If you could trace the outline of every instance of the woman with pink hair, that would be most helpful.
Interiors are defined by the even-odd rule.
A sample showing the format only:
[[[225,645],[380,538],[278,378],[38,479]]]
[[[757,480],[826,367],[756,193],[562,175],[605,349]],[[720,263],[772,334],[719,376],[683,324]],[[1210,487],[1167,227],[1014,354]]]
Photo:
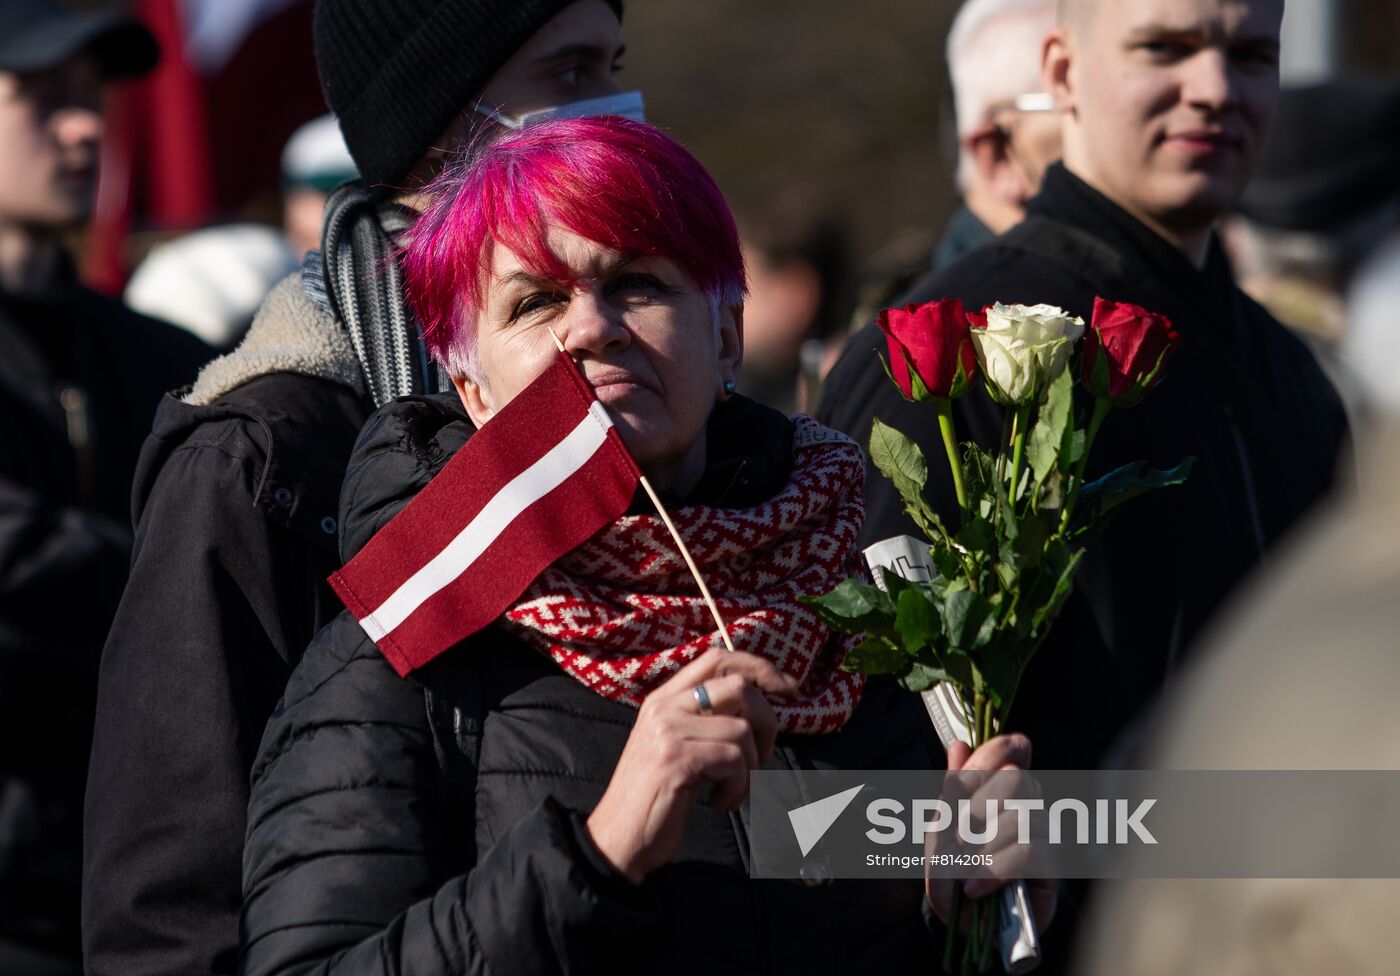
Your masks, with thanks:
[[[846,647],[797,598],[828,589],[855,571],[853,546],[863,515],[861,454],[854,444],[802,417],[793,420],[733,394],[742,354],[743,268],[735,226],[719,189],[692,156],[657,128],[610,117],[543,123],[481,148],[435,184],[402,258],[410,297],[435,358],[451,376],[457,395],[404,398],[383,408],[363,431],[342,495],[341,553],[348,560],[428,483],[467,440],[566,351],[606,408],[636,463],[660,492],[708,581],[738,650],[730,654],[655,509],[640,495],[626,514],[550,566],[495,623],[401,679],[348,613],[322,631],[306,653],[265,736],[255,771],[245,858],[244,973],[373,973],[862,972],[936,959],[919,881],[799,883],[750,879],[747,794],[752,769],[930,768],[936,754],[918,704],[893,685],[839,670]]]

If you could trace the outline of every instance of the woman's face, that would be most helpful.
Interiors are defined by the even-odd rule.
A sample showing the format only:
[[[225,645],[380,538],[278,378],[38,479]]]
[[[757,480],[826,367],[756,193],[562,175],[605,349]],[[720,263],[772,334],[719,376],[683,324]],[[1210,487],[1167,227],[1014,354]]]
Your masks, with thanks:
[[[620,434],[639,466],[656,483],[684,493],[699,478],[705,463],[705,423],[727,380],[736,379],[741,355],[739,332],[741,308],[720,309],[717,316],[695,283],[671,261],[661,258],[628,258],[555,225],[550,227],[546,243],[576,278],[573,285],[532,277],[510,249],[495,247],[484,299],[475,321],[477,375],[453,380],[469,415],[479,427],[550,366],[557,351],[551,332],[560,340],[611,415]]]

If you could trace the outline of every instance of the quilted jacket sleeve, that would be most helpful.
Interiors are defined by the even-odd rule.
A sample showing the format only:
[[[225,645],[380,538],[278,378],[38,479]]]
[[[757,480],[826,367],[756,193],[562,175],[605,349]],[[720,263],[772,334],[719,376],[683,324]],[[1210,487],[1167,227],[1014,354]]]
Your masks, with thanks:
[[[454,811],[442,783],[421,685],[397,677],[347,613],[326,627],[308,650],[266,732],[254,771],[244,862],[245,902],[241,972],[248,974],[342,973],[406,974],[573,973],[616,971],[637,940],[656,928],[656,911],[642,891],[615,872],[590,844],[578,813],[546,800],[503,835],[475,865],[453,864],[453,832],[475,829]]]

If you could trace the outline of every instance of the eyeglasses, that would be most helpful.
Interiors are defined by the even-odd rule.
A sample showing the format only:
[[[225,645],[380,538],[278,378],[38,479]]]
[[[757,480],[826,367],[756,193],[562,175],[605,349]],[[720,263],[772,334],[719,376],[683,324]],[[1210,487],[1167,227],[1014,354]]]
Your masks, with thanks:
[[[1052,95],[1045,92],[1034,92],[1020,94],[1009,100],[995,104],[989,109],[990,113],[1007,110],[1030,113],[1050,112],[1055,110],[1055,103]]]

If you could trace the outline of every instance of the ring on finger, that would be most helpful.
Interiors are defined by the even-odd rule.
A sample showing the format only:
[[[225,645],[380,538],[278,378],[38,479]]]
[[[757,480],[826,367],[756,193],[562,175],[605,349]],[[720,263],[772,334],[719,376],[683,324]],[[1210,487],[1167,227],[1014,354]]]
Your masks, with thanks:
[[[692,693],[696,703],[697,709],[699,714],[704,715],[712,714],[714,710],[710,697],[703,683],[694,686]]]

